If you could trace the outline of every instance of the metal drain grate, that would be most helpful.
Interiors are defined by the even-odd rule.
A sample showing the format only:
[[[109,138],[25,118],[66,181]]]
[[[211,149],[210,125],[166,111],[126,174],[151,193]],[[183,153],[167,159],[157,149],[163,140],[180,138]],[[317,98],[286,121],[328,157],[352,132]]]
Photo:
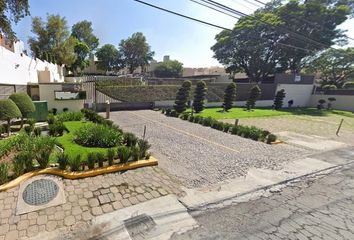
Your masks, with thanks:
[[[24,201],[28,204],[37,206],[49,203],[52,200],[57,196],[59,189],[58,185],[52,180],[48,179],[41,179],[33,182],[28,185],[23,192],[22,196]]]

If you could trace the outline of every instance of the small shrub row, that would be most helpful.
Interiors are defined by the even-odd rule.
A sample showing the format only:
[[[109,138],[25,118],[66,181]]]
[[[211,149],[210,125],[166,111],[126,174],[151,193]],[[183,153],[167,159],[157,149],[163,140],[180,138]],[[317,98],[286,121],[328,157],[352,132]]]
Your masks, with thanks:
[[[246,138],[252,139],[252,140],[265,142],[269,144],[276,141],[277,137],[273,134],[268,131],[258,128],[254,126],[249,127],[240,125],[236,126],[232,124],[219,121],[211,117],[204,117],[197,115],[198,116],[193,116],[185,112],[178,115],[175,114],[174,110],[168,109],[163,109],[161,112],[168,116],[177,117],[181,118],[182,120],[186,120],[195,123],[201,124],[201,125],[210,127],[217,130],[222,131],[236,135]]]
[[[81,121],[83,119],[84,115],[82,112],[71,112],[65,111],[67,112],[63,112],[57,115],[56,118],[57,120],[62,122],[71,121]]]
[[[88,120],[94,122],[92,123],[103,124],[110,126],[113,126],[113,122],[107,119],[106,119],[98,114],[93,110],[92,109],[88,109],[84,108],[85,109],[81,109],[81,113],[83,113],[84,117]]]

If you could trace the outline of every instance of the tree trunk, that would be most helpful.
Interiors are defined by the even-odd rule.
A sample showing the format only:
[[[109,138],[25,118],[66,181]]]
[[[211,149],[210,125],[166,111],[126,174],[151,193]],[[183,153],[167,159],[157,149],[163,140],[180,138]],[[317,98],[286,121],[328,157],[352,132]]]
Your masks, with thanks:
[[[23,128],[24,120],[23,116],[22,118],[21,116],[21,121],[20,130]]]

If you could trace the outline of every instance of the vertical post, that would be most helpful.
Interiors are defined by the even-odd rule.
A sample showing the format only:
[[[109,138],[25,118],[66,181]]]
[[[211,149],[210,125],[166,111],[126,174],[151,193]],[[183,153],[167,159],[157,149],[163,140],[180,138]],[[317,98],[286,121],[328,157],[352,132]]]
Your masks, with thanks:
[[[144,125],[143,138],[143,140],[145,140],[146,130],[146,125]]]
[[[239,119],[235,119],[235,126],[238,126]]]
[[[341,119],[341,121],[339,125],[337,130],[336,135],[339,136],[339,132],[341,128],[342,124],[344,120],[345,119]]]
[[[108,99],[106,102],[106,119],[109,119],[110,117],[110,103]]]

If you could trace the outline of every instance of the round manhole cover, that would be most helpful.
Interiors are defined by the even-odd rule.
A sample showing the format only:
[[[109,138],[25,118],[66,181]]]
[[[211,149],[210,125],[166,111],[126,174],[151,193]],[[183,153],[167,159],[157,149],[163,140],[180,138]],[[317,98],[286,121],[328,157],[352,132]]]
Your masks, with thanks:
[[[33,182],[28,185],[25,189],[22,195],[23,199],[27,204],[32,205],[42,205],[48,203],[56,197],[58,193],[59,189],[58,185],[52,180],[48,179],[41,179]]]

